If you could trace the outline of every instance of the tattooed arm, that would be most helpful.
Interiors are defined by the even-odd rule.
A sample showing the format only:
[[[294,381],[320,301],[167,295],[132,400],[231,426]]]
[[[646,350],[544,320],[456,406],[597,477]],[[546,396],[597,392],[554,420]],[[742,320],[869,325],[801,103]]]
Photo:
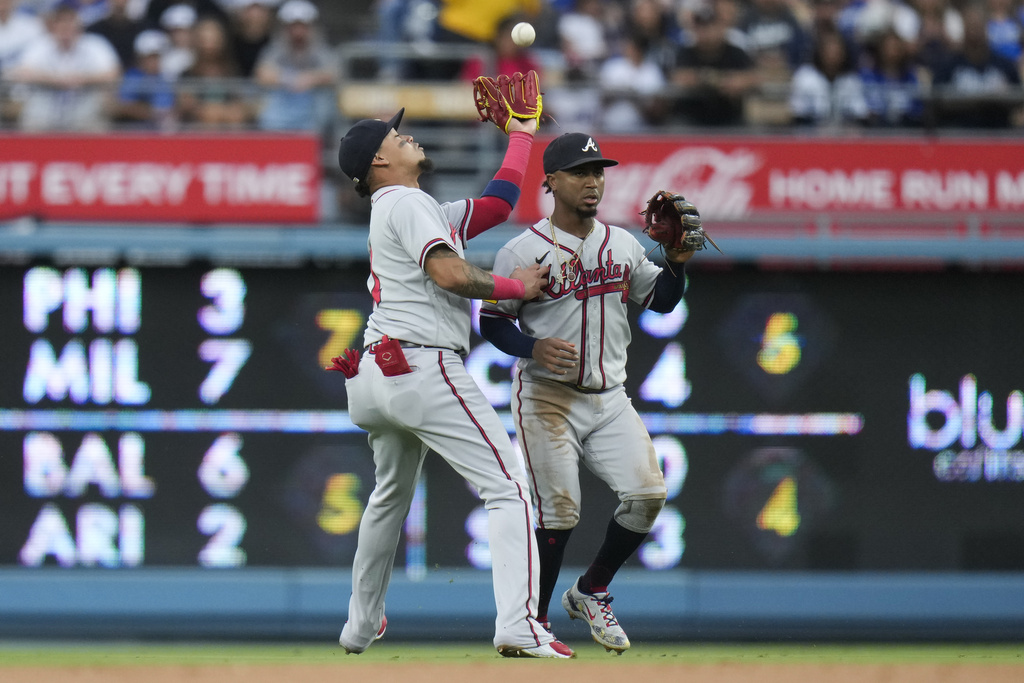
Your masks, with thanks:
[[[445,245],[438,245],[427,254],[424,265],[424,269],[428,275],[439,287],[459,296],[474,299],[509,298],[518,298],[531,299],[537,297],[547,284],[548,266],[542,267],[536,264],[526,269],[517,268],[511,273],[510,278],[498,278],[466,261]],[[521,297],[504,296],[505,290],[502,282],[509,279],[522,281],[525,291]]]

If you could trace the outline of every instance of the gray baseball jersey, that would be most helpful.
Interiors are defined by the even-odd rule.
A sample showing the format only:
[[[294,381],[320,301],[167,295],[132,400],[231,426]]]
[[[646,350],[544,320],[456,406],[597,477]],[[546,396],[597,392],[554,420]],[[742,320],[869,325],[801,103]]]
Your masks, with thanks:
[[[423,270],[426,254],[440,244],[445,244],[461,257],[464,253],[466,227],[471,216],[472,200],[440,204],[420,189],[390,185],[373,194],[368,243],[370,266],[368,286],[375,305],[364,335],[364,346],[380,340],[383,335],[427,346],[453,349],[463,354],[469,350],[471,301],[438,287]]]
[[[375,304],[364,339],[370,350],[361,357],[357,374],[345,381],[351,421],[366,431],[374,454],[376,484],[362,518],[353,565],[353,590],[340,642],[349,651],[363,651],[374,639],[384,618],[384,601],[403,523],[412,502],[419,473],[429,448],[437,452],[478,492],[488,512],[488,533],[496,609],[494,646],[536,647],[554,639],[537,621],[538,569],[534,522],[526,479],[503,423],[466,370],[461,356],[469,347],[471,301],[438,288],[423,269],[427,251],[443,243],[461,256],[475,201],[467,200],[441,205],[419,189],[391,186],[374,192],[370,228],[371,273],[368,283]],[[423,346],[402,348],[411,372],[386,377],[375,362],[373,345],[384,336]]]
[[[626,230],[594,221],[594,230],[583,240],[552,226],[551,221],[545,218],[508,242],[497,254],[493,270],[496,275],[508,276],[516,266],[525,268],[536,262],[551,266],[550,284],[546,292],[536,301],[507,300],[483,303],[481,315],[517,319],[522,332],[536,338],[557,337],[576,344],[581,359],[574,374],[560,376],[549,372],[532,359],[519,358],[519,368],[529,376],[570,382],[584,388],[598,390],[613,387],[625,381],[627,349],[631,336],[627,315],[627,301],[633,301],[645,307],[649,305],[661,268],[646,258],[642,245]],[[569,267],[577,259],[581,268]]]
[[[557,229],[546,218],[520,234],[498,252],[493,272],[506,276],[514,267],[536,263],[551,264],[550,287],[537,300],[485,302],[480,315],[517,319],[523,333],[538,339],[554,337],[574,343],[579,354],[579,365],[566,375],[555,375],[531,358],[519,358],[512,393],[512,411],[537,512],[538,526],[549,529],[571,529],[579,523],[581,498],[578,470],[581,461],[613,490],[621,501],[666,498],[666,489],[652,441],[624,389],[627,349],[631,336],[627,315],[628,301],[649,306],[661,268],[647,259],[641,244],[624,229],[594,221],[594,229],[583,240]]]

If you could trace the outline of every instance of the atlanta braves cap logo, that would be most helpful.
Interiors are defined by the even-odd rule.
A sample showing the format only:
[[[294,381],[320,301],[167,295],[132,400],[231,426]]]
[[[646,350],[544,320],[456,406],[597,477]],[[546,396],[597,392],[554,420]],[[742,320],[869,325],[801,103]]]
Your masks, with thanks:
[[[613,166],[619,164],[616,160],[604,158],[593,136],[583,133],[566,133],[553,140],[546,148],[543,155],[543,166],[545,174],[553,173],[589,163],[597,163],[604,167]]]

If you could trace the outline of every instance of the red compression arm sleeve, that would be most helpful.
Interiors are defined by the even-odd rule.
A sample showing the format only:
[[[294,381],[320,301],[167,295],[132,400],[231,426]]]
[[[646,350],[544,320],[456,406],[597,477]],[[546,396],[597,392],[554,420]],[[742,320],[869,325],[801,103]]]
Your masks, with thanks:
[[[494,288],[491,297],[492,300],[522,299],[525,294],[525,283],[521,280],[492,275],[494,282]]]
[[[533,140],[533,136],[520,130],[510,133],[509,145],[502,164],[482,197],[473,200],[474,207],[473,214],[466,229],[466,239],[470,239],[492,227],[507,220],[518,197],[518,191],[522,186]],[[488,192],[493,188],[499,188],[494,195]]]

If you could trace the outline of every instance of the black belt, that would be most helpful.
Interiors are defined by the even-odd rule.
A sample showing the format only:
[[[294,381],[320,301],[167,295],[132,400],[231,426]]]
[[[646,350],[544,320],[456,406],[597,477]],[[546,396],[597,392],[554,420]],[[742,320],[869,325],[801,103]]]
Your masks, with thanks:
[[[555,380],[558,383],[565,386],[570,388],[580,393],[587,394],[594,394],[603,393],[609,389],[597,389],[582,387],[572,383]]]
[[[392,341],[397,341],[401,348],[436,348],[434,347],[428,347],[424,345],[405,341],[392,339]],[[377,341],[369,344],[364,347],[366,350],[371,351],[383,341]]]
[[[449,348],[436,346],[426,345],[400,340],[391,340],[394,341],[398,341],[399,346],[402,348],[412,348],[433,349],[449,351],[454,350]],[[375,347],[381,343],[381,340],[370,344],[363,348],[372,354]],[[460,352],[456,351],[456,353],[460,353],[462,355]]]

